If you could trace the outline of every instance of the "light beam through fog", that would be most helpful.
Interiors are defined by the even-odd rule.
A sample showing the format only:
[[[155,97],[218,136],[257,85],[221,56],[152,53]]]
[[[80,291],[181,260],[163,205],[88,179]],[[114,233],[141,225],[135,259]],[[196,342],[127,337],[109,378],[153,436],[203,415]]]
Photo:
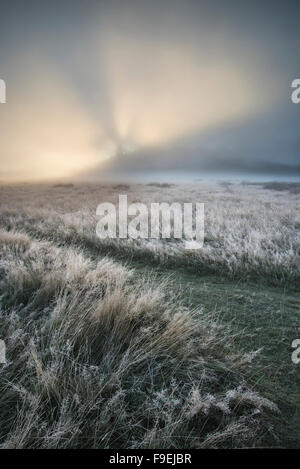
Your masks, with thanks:
[[[11,88],[9,101],[6,106],[1,108],[1,130],[3,134],[1,138],[2,159],[7,179],[44,179],[53,178],[64,175],[71,176],[99,161],[99,152],[95,151],[94,142],[98,137],[99,129],[96,123],[90,116],[71,86],[55,74],[53,67],[47,69],[42,61],[34,64],[42,68],[44,73],[23,77],[23,83]],[[106,150],[102,150],[104,156]]]
[[[118,137],[125,150],[167,143],[198,131],[202,131],[212,126],[259,111],[269,104],[270,90],[262,87],[250,80],[246,70],[229,58],[204,58],[178,45],[169,46],[164,44],[153,47],[146,44],[138,44],[138,41],[125,41],[121,39],[108,41],[105,57],[105,63],[109,80],[113,117]]]
[[[205,29],[198,38],[197,34],[192,32],[189,24],[182,25],[180,37],[176,39],[176,28],[167,26],[166,32],[155,35],[155,29],[144,34],[134,26],[141,23],[141,18],[133,15],[126,18],[127,27],[122,31],[122,15],[117,13],[103,18],[99,25],[83,32],[80,38],[84,38],[82,49],[74,43],[68,71],[44,54],[41,59],[35,48],[26,59],[16,56],[11,59],[11,67],[15,71],[14,80],[9,83],[9,101],[0,110],[2,169],[0,177],[7,179],[49,179],[63,176],[72,177],[98,166],[107,159],[151,147],[157,148],[194,134],[200,133],[224,123],[237,121],[261,112],[272,106],[274,99],[274,78],[264,79],[263,61],[257,52],[248,47],[240,48],[228,35],[212,34]],[[81,82],[76,75],[76,63],[81,66],[80,77],[86,75],[86,81]],[[88,86],[92,76],[93,88]],[[144,16],[142,25],[148,21]],[[20,70],[26,71],[20,76]]]

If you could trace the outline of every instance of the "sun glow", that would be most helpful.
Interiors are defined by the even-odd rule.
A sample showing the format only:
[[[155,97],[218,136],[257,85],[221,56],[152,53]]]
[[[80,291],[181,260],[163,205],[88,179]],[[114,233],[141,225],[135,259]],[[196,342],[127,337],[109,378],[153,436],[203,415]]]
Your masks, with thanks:
[[[249,80],[249,68],[233,58],[200,53],[193,48],[177,43],[158,42],[154,44],[128,36],[124,38],[115,33],[106,34],[90,53],[92,62],[98,54],[101,67],[93,69],[93,81],[99,84],[92,90],[93,96],[101,96],[106,103],[104,109],[101,99],[91,108],[85,94],[91,93],[88,89],[80,88],[68,77],[62,75],[54,64],[36,58],[27,68],[31,73],[11,90],[8,103],[0,108],[1,142],[2,159],[6,179],[50,179],[63,176],[70,177],[90,170],[116,155],[130,154],[142,148],[163,146],[195,133],[201,133],[212,127],[248,116],[269,106],[271,101],[270,82],[265,87],[258,78]],[[103,73],[107,79],[101,81]]]
[[[266,99],[257,99],[257,89],[249,82],[246,72],[236,64],[225,60],[212,61],[208,60],[202,62],[190,52],[179,47],[172,49],[160,47],[153,54],[153,49],[131,42],[127,43],[110,41],[106,56],[106,65],[109,79],[113,118],[120,141],[130,140],[136,147],[164,144],[192,133],[205,130],[212,126],[247,115],[265,105]]]

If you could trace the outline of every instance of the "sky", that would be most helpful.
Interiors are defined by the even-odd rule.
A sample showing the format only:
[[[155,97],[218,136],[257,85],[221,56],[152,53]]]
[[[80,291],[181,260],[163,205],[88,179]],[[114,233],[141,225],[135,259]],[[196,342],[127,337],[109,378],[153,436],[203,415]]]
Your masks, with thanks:
[[[0,0],[0,79],[5,80],[7,92],[6,104],[0,104],[0,180],[43,180],[67,177],[100,179],[112,175],[189,172],[195,175],[207,174],[244,175],[279,177],[300,176],[300,106],[291,102],[291,82],[300,76],[299,54],[300,46],[300,1],[263,0],[258,3],[246,0],[180,0],[105,0],[17,1]]]

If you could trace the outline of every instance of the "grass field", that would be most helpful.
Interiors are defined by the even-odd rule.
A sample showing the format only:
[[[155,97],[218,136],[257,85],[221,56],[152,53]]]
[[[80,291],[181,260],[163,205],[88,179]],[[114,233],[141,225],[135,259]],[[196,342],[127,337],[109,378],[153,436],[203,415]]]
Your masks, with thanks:
[[[299,366],[291,362],[292,341],[300,336],[300,192],[297,185],[267,184],[198,184],[118,184],[74,183],[2,185],[0,189],[0,306],[0,336],[7,346],[7,363],[0,365],[0,441],[3,448],[108,448],[299,447],[300,443],[300,427]],[[116,203],[119,194],[127,194],[130,202],[205,202],[205,241],[203,249],[188,252],[179,240],[100,240],[96,235],[96,207],[101,201]]]

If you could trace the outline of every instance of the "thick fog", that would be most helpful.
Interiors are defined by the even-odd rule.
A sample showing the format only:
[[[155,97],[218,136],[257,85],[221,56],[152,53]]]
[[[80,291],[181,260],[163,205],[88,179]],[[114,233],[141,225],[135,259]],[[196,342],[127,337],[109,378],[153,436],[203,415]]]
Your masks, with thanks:
[[[95,1],[33,2],[1,2],[0,59],[0,78],[6,80],[7,104],[0,104],[0,179],[5,180],[41,180],[60,177],[86,176],[98,178],[107,173],[159,171],[200,171],[264,174],[300,174],[300,140],[298,128],[300,108],[291,102],[291,81],[300,75],[297,60],[300,43],[300,8],[296,2],[262,2],[258,5],[244,2],[190,1],[166,1],[154,2],[124,0],[107,2]]]

